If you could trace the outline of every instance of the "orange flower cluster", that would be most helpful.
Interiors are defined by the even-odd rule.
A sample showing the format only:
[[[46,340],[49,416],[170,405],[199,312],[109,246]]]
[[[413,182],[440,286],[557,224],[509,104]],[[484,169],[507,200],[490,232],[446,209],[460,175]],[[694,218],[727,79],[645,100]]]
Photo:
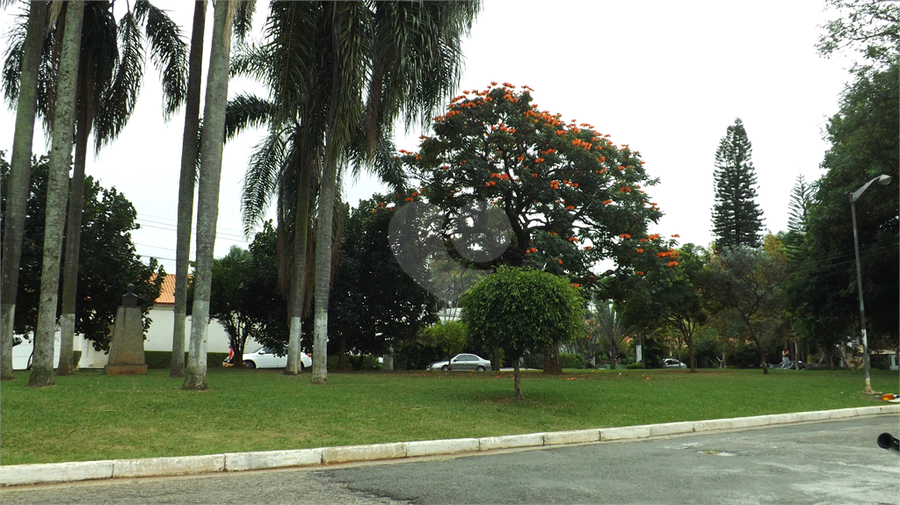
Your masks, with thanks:
[[[542,121],[546,124],[553,126],[558,126],[563,123],[558,119],[559,115],[551,115],[548,111],[543,111],[539,113],[535,112],[532,110],[527,110],[522,114],[526,117],[534,118],[533,121],[535,123],[539,123]],[[536,109],[538,105],[533,104],[531,109]],[[562,133],[565,133],[564,129]]]
[[[486,187],[495,186],[496,186],[496,181],[488,181],[490,182],[486,182],[485,185]]]
[[[593,147],[593,145],[587,142],[583,141],[579,139],[576,139],[571,142],[573,146],[579,147],[583,147],[584,149],[589,150]]]
[[[653,234],[648,236],[648,239],[653,240],[659,239],[660,237],[660,235],[658,234]]]
[[[558,151],[556,149],[551,148],[541,151],[541,154],[546,155],[550,154],[554,154]]]
[[[533,247],[530,248],[525,250],[526,254],[531,253],[535,253],[537,252],[537,248]]]
[[[545,161],[546,160],[542,157],[539,157],[534,160],[535,163],[541,163]]]
[[[565,207],[568,210],[574,210],[575,208],[574,206],[570,205],[569,205]]]
[[[556,180],[552,180],[551,182],[550,180],[550,187],[553,189],[559,189],[559,185],[560,181]]]
[[[584,246],[583,249],[586,250],[591,250],[594,248],[591,246]]]
[[[621,188],[620,187],[620,192],[627,193],[631,192],[632,191],[630,187],[625,186]]]
[[[578,238],[576,237],[569,237],[567,240],[570,242],[574,243],[578,242]]]
[[[539,174],[535,172],[533,172],[532,175],[533,178],[538,178],[539,176]]]
[[[509,180],[510,178],[509,174],[504,173],[500,174],[501,173],[492,173],[489,178],[498,178],[502,180]]]
[[[565,130],[559,130],[554,133],[557,135],[563,135],[567,133]]]
[[[571,283],[571,286],[574,287],[580,287],[580,284],[578,283]],[[566,379],[569,380],[574,380],[574,378],[570,378],[572,379]]]
[[[668,267],[674,267],[678,265],[679,263],[676,261],[672,261],[667,264]]]
[[[613,200],[608,199],[604,201],[603,200],[603,205],[607,205],[613,202],[611,201]]]
[[[626,233],[627,234],[621,234],[620,233],[619,238],[630,239],[631,237],[631,235]]]
[[[636,271],[635,273],[640,276],[642,276],[646,274],[642,271]]]
[[[645,251],[641,248],[637,248],[636,250],[637,254],[638,252],[639,254],[644,252]]]

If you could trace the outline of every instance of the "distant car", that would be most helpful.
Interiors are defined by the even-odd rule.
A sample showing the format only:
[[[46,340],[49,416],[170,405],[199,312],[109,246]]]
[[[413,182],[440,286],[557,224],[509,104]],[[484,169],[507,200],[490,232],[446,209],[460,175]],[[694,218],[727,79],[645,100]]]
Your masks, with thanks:
[[[447,371],[452,369],[452,371],[484,371],[491,368],[491,362],[476,355],[472,354],[457,354],[450,359],[449,363],[445,360],[432,363],[426,367],[426,370],[440,370]]]
[[[677,359],[671,358],[667,358],[663,360],[663,368],[688,368],[685,364],[681,362]]]
[[[251,353],[244,353],[242,356],[245,368],[285,368],[287,365],[287,355],[280,356],[276,354],[274,350],[266,347],[262,347]],[[312,367],[311,354],[300,352],[301,369]]]

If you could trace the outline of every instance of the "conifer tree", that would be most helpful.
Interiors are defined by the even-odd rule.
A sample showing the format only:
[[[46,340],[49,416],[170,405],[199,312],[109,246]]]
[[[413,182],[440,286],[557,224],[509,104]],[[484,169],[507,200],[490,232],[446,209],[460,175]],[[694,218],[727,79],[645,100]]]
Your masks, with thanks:
[[[733,248],[742,246],[759,247],[761,243],[762,212],[755,200],[757,196],[757,179],[751,158],[752,147],[741,121],[738,117],[733,125],[728,127],[726,135],[721,140],[715,156],[715,198],[712,216],[715,245],[720,248]]]

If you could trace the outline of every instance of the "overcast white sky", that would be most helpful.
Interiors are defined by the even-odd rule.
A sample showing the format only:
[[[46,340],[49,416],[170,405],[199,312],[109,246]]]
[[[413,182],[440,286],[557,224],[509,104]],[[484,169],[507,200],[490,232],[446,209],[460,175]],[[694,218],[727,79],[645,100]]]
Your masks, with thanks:
[[[824,21],[835,13],[825,13],[823,0],[732,2],[688,0],[679,1],[571,0],[542,1],[487,0],[464,47],[466,62],[460,89],[484,89],[492,80],[530,86],[539,108],[593,125],[617,144],[627,144],[641,152],[649,173],[661,182],[647,191],[666,214],[655,231],[664,235],[679,234],[682,241],[706,246],[712,241],[710,213],[713,203],[713,164],[715,151],[728,126],[741,117],[751,141],[766,229],[776,232],[787,228],[789,193],[799,173],[810,183],[823,175],[818,166],[828,146],[822,139],[827,118],[837,112],[839,94],[848,80],[849,59],[820,59],[814,46]],[[137,109],[119,139],[88,161],[87,173],[124,193],[137,209],[141,229],[132,234],[140,255],[158,257],[170,273],[174,273],[177,190],[183,120],[177,116],[165,124],[155,69],[148,68]],[[222,179],[216,257],[224,255],[233,244],[245,246],[240,215],[241,184],[249,153],[262,132],[249,132],[226,145]],[[169,10],[188,38],[192,4],[183,0],[155,0],[153,4]],[[374,181],[364,178],[348,183],[346,196],[353,204],[381,189]],[[5,107],[0,114],[0,149],[11,152],[14,112]],[[399,148],[414,149],[421,131],[397,140]],[[0,14],[4,34],[18,8],[10,7]],[[232,82],[230,94],[257,87],[248,82]],[[34,148],[36,154],[49,151],[39,133]],[[261,26],[267,9],[261,1],[255,24]]]

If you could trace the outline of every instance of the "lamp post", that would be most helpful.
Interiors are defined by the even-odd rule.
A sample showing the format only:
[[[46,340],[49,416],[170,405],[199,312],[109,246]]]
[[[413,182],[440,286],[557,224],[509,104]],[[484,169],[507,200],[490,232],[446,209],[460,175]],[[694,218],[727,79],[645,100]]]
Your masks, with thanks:
[[[859,249],[856,219],[855,203],[859,198],[873,183],[877,182],[881,185],[886,185],[890,183],[891,177],[887,175],[883,174],[871,180],[855,191],[849,194],[851,209],[856,266],[858,294],[860,313],[860,324],[864,356],[865,382],[864,394],[875,394],[870,384],[870,362],[868,349],[866,323],[864,304]]]

